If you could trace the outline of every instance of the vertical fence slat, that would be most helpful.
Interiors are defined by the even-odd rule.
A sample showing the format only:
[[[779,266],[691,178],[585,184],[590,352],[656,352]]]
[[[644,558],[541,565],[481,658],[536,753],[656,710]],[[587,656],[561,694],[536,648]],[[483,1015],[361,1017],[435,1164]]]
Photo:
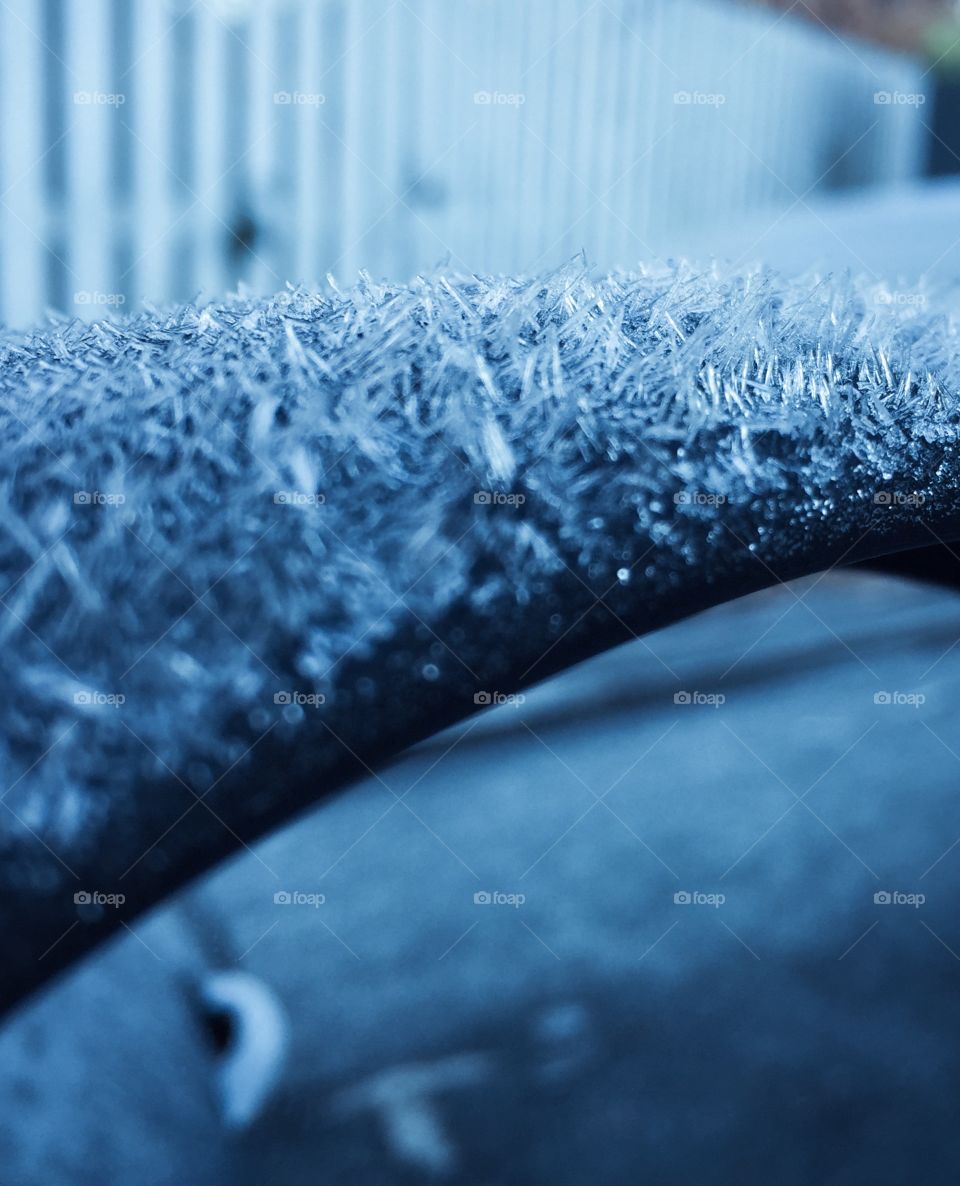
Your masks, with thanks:
[[[278,70],[280,25],[276,4],[263,1],[252,12],[248,33],[251,56],[249,80],[250,140],[247,156],[249,175],[251,216],[257,229],[248,284],[255,293],[265,294],[281,287],[274,263],[278,254],[278,237],[289,222],[289,210],[285,211],[285,217],[278,217],[283,199],[276,174],[279,161],[278,146],[280,142],[279,125],[282,114],[279,98],[284,86]]]
[[[550,200],[544,211],[544,218],[548,231],[540,263],[541,267],[554,266],[571,255],[575,249],[572,245],[579,228],[574,225],[577,216],[574,180],[568,170],[576,147],[576,132],[582,82],[578,69],[578,45],[582,36],[582,25],[574,28],[580,6],[576,0],[557,0],[557,22],[552,32],[550,45],[541,45],[534,51],[537,57],[548,51],[553,57],[555,65],[554,78],[558,81],[557,92],[553,98],[555,138],[545,162]]]
[[[406,204],[411,198],[407,192],[410,182],[406,172],[407,146],[406,139],[409,117],[404,101],[403,72],[401,61],[401,45],[402,29],[399,5],[389,4],[384,16],[383,29],[385,52],[379,115],[382,125],[384,170],[399,200],[392,199],[382,223],[382,267],[387,276],[394,278],[405,274],[408,270],[404,259],[406,251],[403,229],[409,215]]]
[[[633,197],[637,220],[642,237],[656,246],[657,221],[655,215],[662,209],[663,195],[662,180],[669,162],[668,151],[676,114],[673,107],[665,108],[664,91],[677,89],[674,80],[669,77],[663,64],[663,54],[666,40],[665,7],[659,0],[652,0],[649,9],[649,19],[643,30],[643,55],[637,67],[643,74],[640,155],[632,173],[635,187]],[[660,124],[663,110],[668,112],[670,124]]]
[[[481,232],[485,200],[483,166],[487,130],[484,107],[477,99],[490,86],[486,71],[486,51],[489,10],[484,0],[464,0],[458,19],[459,35],[456,50],[460,61],[454,63],[454,75],[450,83],[451,97],[456,96],[462,115],[462,125],[457,129],[460,139],[446,161],[445,174],[448,180],[449,235],[457,256],[475,269],[481,268]]]
[[[117,277],[113,274],[113,233],[116,225],[110,217],[112,192],[110,149],[115,125],[122,117],[126,94],[110,90],[114,83],[111,58],[111,15],[108,0],[64,0],[67,85],[67,178],[66,195],[71,213],[70,222],[69,257],[71,270],[80,289],[71,291],[78,313],[100,313],[116,304]]]
[[[193,11],[196,24],[195,86],[197,119],[191,130],[194,138],[195,172],[190,217],[196,229],[197,284],[203,297],[211,299],[222,295],[230,279],[227,268],[230,231],[230,196],[228,187],[231,147],[226,138],[229,85],[227,46],[230,30],[210,5],[198,5]]]
[[[415,266],[418,272],[428,272],[435,266],[443,250],[433,229],[434,213],[430,208],[431,188],[429,172],[432,161],[432,128],[437,102],[436,73],[432,66],[433,56],[442,52],[435,42],[433,28],[435,21],[429,0],[416,0],[412,7],[415,21],[410,30],[415,63],[414,118],[415,129],[411,138],[411,159],[408,168],[411,192],[407,200],[415,250]]]
[[[297,12],[298,52],[293,111],[296,133],[296,204],[293,211],[295,228],[290,274],[282,277],[284,281],[314,283],[318,280],[324,227],[324,214],[319,200],[324,164],[322,157],[322,124],[327,101],[323,77],[322,5],[316,0],[305,0]]]
[[[643,167],[643,157],[647,147],[644,141],[644,81],[649,72],[649,51],[644,44],[649,33],[650,0],[623,0],[621,18],[626,26],[622,34],[626,62],[624,67],[625,87],[622,102],[622,114],[619,124],[619,141],[616,147],[616,180],[609,202],[619,218],[617,225],[612,228],[607,258],[627,263],[628,257],[626,246],[635,237],[644,243],[644,231],[637,198]],[[649,248],[644,245],[644,255],[649,254]]]
[[[0,110],[6,115],[0,127],[0,319],[23,324],[40,317],[47,301],[45,225],[50,212],[44,200],[42,158],[45,151],[43,118],[44,50],[40,39],[41,7],[39,0],[28,0],[15,7],[0,6]]]
[[[519,88],[524,97],[522,116],[525,127],[522,157],[519,168],[518,183],[521,199],[518,215],[517,261],[522,270],[536,270],[538,260],[549,243],[543,212],[549,208],[549,154],[544,151],[543,145],[553,145],[556,134],[556,114],[553,99],[558,83],[556,56],[550,49],[557,34],[557,10],[552,0],[539,0],[528,12],[523,68]]]
[[[452,214],[451,189],[449,182],[449,152],[457,137],[458,130],[468,126],[467,120],[473,109],[473,95],[469,78],[458,60],[458,29],[461,19],[460,12],[441,0],[424,0],[423,18],[430,31],[425,37],[425,49],[432,66],[426,73],[424,125],[421,130],[422,157],[420,163],[422,178],[420,183],[421,215],[432,231],[424,266],[431,267],[448,257],[452,268],[461,271],[469,268],[459,250]]]
[[[597,225],[604,215],[597,202],[596,163],[596,144],[603,103],[603,82],[607,71],[605,25],[609,11],[602,5],[588,10],[581,24],[571,39],[583,54],[579,107],[580,117],[573,122],[574,139],[571,153],[566,163],[574,196],[574,213],[577,219],[577,225],[565,254],[584,250],[591,263],[597,259]]]
[[[516,108],[503,104],[501,97],[518,92],[521,72],[517,55],[519,40],[514,6],[507,0],[497,0],[492,58],[484,67],[490,79],[491,101],[484,112],[490,130],[488,167],[490,171],[490,183],[494,196],[494,214],[486,220],[487,230],[482,265],[484,270],[498,273],[509,270],[510,236],[518,204],[514,168],[519,138],[519,124]]]
[[[392,173],[388,166],[391,158],[386,151],[383,104],[397,101],[397,95],[388,96],[380,85],[369,85],[371,68],[376,62],[378,74],[391,50],[387,38],[387,30],[384,18],[390,0],[365,0],[362,9],[363,30],[362,40],[356,49],[361,68],[368,81],[360,108],[357,128],[360,139],[358,149],[364,160],[362,221],[357,262],[378,277],[384,277],[386,220],[398,201],[404,197],[404,186],[400,169]]]
[[[132,42],[134,50],[128,73],[134,78],[134,96],[130,124],[133,135],[135,198],[132,216],[133,260],[131,278],[135,299],[161,302],[168,299],[175,282],[171,260],[171,231],[173,222],[170,175],[166,161],[173,125],[169,91],[173,74],[172,63],[171,12],[164,4],[137,4]]]
[[[363,236],[367,228],[367,187],[375,183],[366,167],[365,148],[362,142],[363,112],[370,80],[370,65],[363,60],[363,33],[368,16],[365,4],[351,0],[343,8],[344,47],[342,53],[342,69],[339,73],[342,99],[342,224],[342,273],[351,284],[364,264],[361,249]]]

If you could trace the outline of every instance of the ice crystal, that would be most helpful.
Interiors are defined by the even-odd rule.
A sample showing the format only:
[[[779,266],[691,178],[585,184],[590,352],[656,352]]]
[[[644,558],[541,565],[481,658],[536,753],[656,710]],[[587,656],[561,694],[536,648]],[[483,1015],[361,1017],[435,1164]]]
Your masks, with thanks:
[[[31,333],[0,335],[0,432],[3,727],[0,756],[10,812],[0,817],[7,850],[22,849],[24,823],[55,851],[86,836],[103,848],[121,800],[128,818],[141,812],[138,788],[170,773],[200,791],[220,778],[272,722],[293,745],[310,730],[311,706],[343,703],[346,692],[381,720],[396,708],[372,671],[343,688],[347,664],[387,654],[401,614],[435,628],[458,605],[482,621],[516,607],[518,636],[535,620],[541,652],[574,630],[580,609],[553,595],[573,579],[624,616],[716,582],[726,556],[770,566],[812,531],[850,545],[860,530],[910,497],[952,514],[960,368],[954,298],[895,301],[887,289],[845,277],[785,279],[760,271],[736,275],[672,269],[596,278],[578,261],[547,277],[519,279],[435,276],[400,285],[363,280],[350,292],[290,290],[269,300],[233,299],[97,323],[57,322]],[[417,658],[416,678],[443,693],[465,652],[456,626]],[[484,647],[475,630],[469,668],[482,667]],[[35,878],[46,856],[39,847],[27,865]]]

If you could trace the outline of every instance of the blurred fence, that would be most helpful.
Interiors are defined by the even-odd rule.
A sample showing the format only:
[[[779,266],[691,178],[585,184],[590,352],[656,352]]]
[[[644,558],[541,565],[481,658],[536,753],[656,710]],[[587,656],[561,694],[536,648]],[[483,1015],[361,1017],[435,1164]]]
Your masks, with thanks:
[[[922,84],[917,64],[760,9],[706,0],[256,0],[7,0],[0,7],[0,318],[19,325],[54,307],[89,316],[122,303],[221,294],[241,281],[260,291],[333,273],[349,281],[362,266],[378,276],[405,278],[444,259],[462,270],[528,270],[556,264],[583,248],[600,265],[627,265],[674,248],[682,231],[785,208],[821,189],[892,182],[917,173],[922,141]]]

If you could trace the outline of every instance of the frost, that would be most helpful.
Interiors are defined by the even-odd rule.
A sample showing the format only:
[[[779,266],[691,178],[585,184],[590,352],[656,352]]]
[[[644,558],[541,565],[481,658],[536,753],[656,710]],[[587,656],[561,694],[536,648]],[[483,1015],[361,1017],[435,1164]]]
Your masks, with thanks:
[[[549,276],[527,279],[428,276],[403,287],[364,280],[351,292],[291,290],[266,301],[234,299],[203,309],[189,306],[96,324],[57,322],[30,334],[0,334],[0,560],[2,567],[3,782],[12,807],[52,838],[83,832],[113,792],[171,769],[221,770],[241,752],[232,724],[279,719],[273,696],[308,673],[312,691],[336,700],[339,663],[390,638],[399,608],[432,622],[459,596],[482,612],[507,596],[532,605],[549,573],[574,566],[585,583],[608,576],[626,597],[677,588],[716,542],[719,507],[752,505],[752,550],[764,549],[792,501],[812,520],[872,497],[884,473],[930,483],[922,452],[956,442],[960,361],[954,293],[914,302],[878,300],[876,287],[844,277],[786,280],[761,272],[729,276],[680,268],[595,278],[579,261]],[[637,536],[656,549],[639,565],[605,527],[628,507]],[[84,692],[124,696],[123,711],[81,703]],[[443,650],[421,676],[432,683],[456,660]],[[498,572],[477,569],[479,556],[497,556]]]

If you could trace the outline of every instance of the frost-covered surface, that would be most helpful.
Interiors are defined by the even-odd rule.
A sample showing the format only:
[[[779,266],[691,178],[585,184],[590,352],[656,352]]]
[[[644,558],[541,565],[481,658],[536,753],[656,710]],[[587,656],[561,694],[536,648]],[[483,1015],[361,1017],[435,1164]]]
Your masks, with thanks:
[[[134,832],[152,783],[172,771],[203,794],[273,725],[290,746],[320,735],[312,705],[276,703],[278,692],[322,697],[338,728],[386,731],[389,721],[414,714],[408,686],[400,709],[374,676],[344,686],[345,673],[388,652],[400,616],[433,625],[459,611],[469,627],[498,613],[500,640],[516,633],[518,668],[490,667],[501,680],[524,676],[533,658],[575,633],[584,609],[556,591],[581,587],[635,621],[711,581],[727,596],[749,566],[819,545],[832,561],[880,516],[907,523],[921,505],[931,523],[953,515],[960,356],[953,297],[924,298],[841,279],[788,281],[760,273],[727,277],[676,271],[594,279],[579,264],[535,280],[421,279],[406,287],[377,284],[141,314],[116,323],[66,324],[0,339],[0,557],[5,581],[1,625],[3,785],[15,783],[0,823],[20,876],[41,886],[64,872],[22,829],[26,823],[55,854],[91,848],[86,870],[123,825]],[[486,678],[484,638],[473,628],[469,638],[444,636],[411,676],[412,688]],[[155,840],[166,817],[154,811],[154,831],[130,849],[131,859]]]

